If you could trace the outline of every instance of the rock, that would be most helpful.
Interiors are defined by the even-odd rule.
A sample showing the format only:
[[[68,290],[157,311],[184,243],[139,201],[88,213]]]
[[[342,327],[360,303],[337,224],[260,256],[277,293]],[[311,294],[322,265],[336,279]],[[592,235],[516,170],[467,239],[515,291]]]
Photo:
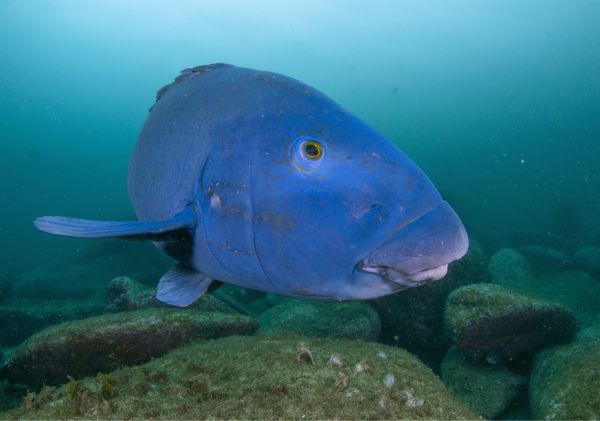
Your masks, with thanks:
[[[500,285],[511,288],[516,285],[531,284],[534,279],[534,276],[528,261],[522,254],[515,250],[506,248],[498,251],[492,256],[489,263],[488,270],[491,278],[491,282]]]
[[[38,388],[44,385],[54,385],[68,382],[68,376],[79,378],[101,372],[111,371],[122,365],[130,365],[143,363],[154,357],[160,356],[184,343],[201,339],[210,339],[235,334],[251,334],[258,328],[257,322],[244,316],[220,313],[204,313],[192,310],[168,308],[154,308],[128,312],[104,315],[54,326],[34,335],[15,350],[10,359],[0,370],[0,378]]]
[[[600,338],[593,340],[578,341],[564,346],[544,350],[535,357],[530,381],[529,392],[532,411],[535,419],[600,419]]]
[[[492,282],[531,297],[554,302],[559,302],[572,312],[582,326],[588,325],[600,315],[600,309],[597,298],[600,294],[600,282],[584,272],[572,270],[545,274],[535,277],[525,257],[515,250],[509,249],[501,249],[491,258],[489,268]]]
[[[555,273],[541,275],[540,277],[521,278],[518,282],[514,282],[506,280],[500,285],[508,287],[512,290],[532,297],[548,301],[559,302],[572,312],[577,319],[580,325],[586,326],[593,322],[600,314],[600,308],[597,297],[600,296],[600,282],[592,277],[587,273],[582,271],[569,270]]]
[[[595,276],[600,276],[600,247],[592,246],[585,246],[578,250],[575,255],[574,258],[575,265],[585,271]]]
[[[489,362],[509,361],[516,358],[528,358],[541,348],[568,342],[572,339],[577,329],[577,324],[573,315],[561,305],[534,299],[493,284],[476,284],[459,288],[448,296],[446,311],[446,323],[453,339],[459,348],[472,362]]]
[[[527,377],[513,372],[502,364],[492,365],[475,364],[467,360],[460,350],[453,346],[446,355],[441,366],[441,377],[443,382],[454,395],[471,410],[487,418],[495,418],[512,405],[526,389]]]
[[[224,301],[230,307],[243,314],[256,318],[269,308],[277,304],[275,301],[283,301],[288,298],[272,294],[268,294],[258,291],[229,284],[225,284],[213,292],[216,297]]]
[[[156,299],[156,289],[145,285],[129,277],[117,277],[110,281],[106,289],[106,296],[107,302],[106,311],[110,312],[131,310],[155,307],[171,307]],[[213,311],[229,313],[235,312],[232,308],[216,297],[210,294],[206,294],[187,308],[208,312]]]
[[[140,366],[122,368],[110,373],[71,382],[61,387],[45,387],[40,393],[28,395],[20,408],[0,415],[7,419],[62,419],[69,418],[132,419],[423,419],[472,419],[477,417],[450,394],[432,371],[404,350],[368,342],[294,337],[249,336],[245,337],[232,337],[203,342],[182,348]],[[297,349],[301,341],[312,352],[314,363],[299,362]],[[327,364],[331,355],[339,355],[343,366]],[[388,388],[384,379],[395,378],[393,385]],[[370,368],[361,372],[354,371],[357,365]],[[385,359],[378,357],[378,352],[387,355]]]
[[[275,333],[288,332],[306,336],[355,339],[371,341],[377,340],[381,327],[378,314],[371,306],[362,302],[339,302],[309,301],[298,299],[289,299],[263,313],[259,318],[262,333]]]
[[[6,411],[10,409],[18,407],[21,403],[23,398],[27,393],[27,389],[21,385],[12,385],[4,381],[0,381],[0,411]]]
[[[600,340],[600,318],[594,324],[584,329],[582,329],[578,332],[576,340],[579,341]]]
[[[97,297],[93,297],[87,300],[22,300],[14,301],[10,304],[0,305],[0,346],[5,347],[16,346],[33,334],[48,326],[71,320],[84,318],[99,314],[103,311],[104,303]]]
[[[109,282],[106,288],[106,293],[107,305],[106,310],[110,312],[118,311],[131,310],[159,306],[160,302],[156,298],[155,290],[128,277],[122,276],[113,279]]]
[[[532,269],[536,274],[550,273],[565,270],[570,265],[571,261],[570,257],[563,252],[544,246],[532,246],[519,247],[519,252],[526,258]]]
[[[369,301],[377,310],[381,318],[382,324],[382,333],[381,337],[384,342],[405,348],[434,365],[439,364],[451,343],[444,330],[444,308],[446,299],[449,293],[460,286],[487,280],[487,264],[485,256],[477,242],[471,240],[468,254],[460,260],[450,265],[448,274],[441,280],[428,283],[422,286],[405,290],[393,295],[378,299]]]

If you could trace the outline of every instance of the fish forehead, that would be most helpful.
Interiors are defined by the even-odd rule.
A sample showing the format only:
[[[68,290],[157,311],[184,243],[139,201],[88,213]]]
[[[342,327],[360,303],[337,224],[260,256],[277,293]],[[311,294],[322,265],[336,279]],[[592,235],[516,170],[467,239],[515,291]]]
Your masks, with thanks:
[[[223,141],[218,128],[230,128],[241,136],[249,126],[259,130],[264,121],[293,113],[315,114],[319,110],[335,107],[333,102],[316,90],[294,79],[278,74],[221,64],[186,69],[172,84],[161,89],[140,134],[129,165],[128,188],[134,209],[141,220],[169,218],[193,199],[198,175],[210,153]]]

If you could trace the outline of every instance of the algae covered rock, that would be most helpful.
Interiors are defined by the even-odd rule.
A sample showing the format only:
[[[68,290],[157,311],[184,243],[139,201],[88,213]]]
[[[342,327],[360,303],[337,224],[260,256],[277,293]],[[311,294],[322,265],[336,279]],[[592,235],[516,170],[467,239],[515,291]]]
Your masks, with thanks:
[[[473,411],[487,418],[495,418],[508,408],[526,388],[527,377],[513,372],[503,365],[476,364],[467,360],[460,350],[453,346],[444,358],[441,367],[441,373],[442,381],[457,398]]]
[[[585,246],[578,250],[574,256],[574,260],[575,264],[583,270],[588,272],[593,275],[600,276],[600,247],[592,246]]]
[[[520,357],[528,357],[538,350],[548,346],[569,342],[573,337],[577,328],[576,320],[570,312],[561,305],[531,298],[493,284],[476,284],[459,288],[448,296],[446,311],[446,321],[450,334],[460,350],[473,361],[505,361]]]
[[[186,342],[202,339],[210,339],[235,334],[251,334],[258,328],[257,322],[245,316],[221,313],[204,313],[190,310],[167,308],[155,308],[100,316],[66,323],[48,328],[34,335],[16,349],[10,358],[0,371],[1,378],[35,387],[65,383],[69,377],[79,378],[100,372],[109,372],[122,365],[140,364],[154,357],[162,355]]]
[[[107,286],[106,291],[106,297],[107,303],[106,310],[111,312],[132,310],[153,307],[169,307],[168,305],[159,301],[156,297],[156,288],[147,286],[129,277],[122,276],[112,279]],[[205,294],[187,308],[192,308],[196,310],[205,311],[234,312],[234,310],[218,298],[210,294]]]
[[[531,297],[554,302],[559,302],[571,311],[581,325],[590,325],[600,314],[600,308],[597,297],[600,296],[600,282],[584,271],[576,270],[568,270],[545,274],[535,277],[530,273],[526,275],[512,278],[502,278],[492,275],[496,283]]]
[[[526,258],[532,269],[535,273],[550,273],[564,270],[571,264],[571,260],[569,256],[562,252],[549,247],[543,246],[532,245],[530,246],[524,246],[519,248],[519,252]]]
[[[70,320],[81,319],[99,314],[103,311],[104,304],[97,296],[84,300],[25,300],[21,299],[13,301],[9,304],[0,305],[0,347],[12,347],[17,345],[33,334],[49,326],[65,322]]]
[[[369,342],[312,338],[261,336],[239,337],[235,336],[186,346],[140,366],[123,368],[110,373],[71,382],[59,388],[46,387],[40,393],[28,395],[20,408],[0,415],[5,418],[43,419],[102,418],[127,419],[405,419],[472,419],[477,417],[456,400],[433,373],[416,358],[403,350]],[[312,360],[300,359],[301,352],[310,352]]]
[[[530,265],[526,258],[519,251],[509,248],[505,248],[498,251],[491,257],[488,268],[492,283],[512,288],[513,287],[532,283],[534,276]]]
[[[156,298],[155,290],[129,277],[121,276],[112,279],[108,284],[105,292],[107,303],[106,311],[120,311],[137,309],[158,306],[159,302]]]
[[[449,293],[458,287],[487,280],[487,264],[485,255],[476,241],[470,240],[469,252],[460,260],[451,264],[447,275],[440,280],[378,299],[369,301],[377,310],[381,318],[382,324],[382,339],[387,343],[397,345],[417,354],[423,358],[441,361],[450,345],[450,341],[444,330],[444,308],[446,299]]]
[[[537,419],[600,419],[600,338],[593,340],[585,340],[572,343],[564,346],[548,349],[541,352],[535,357],[529,388],[530,401],[533,414]]]
[[[368,304],[361,302],[332,302],[310,301],[295,299],[289,299],[263,313],[259,318],[262,333],[275,333],[288,332],[306,336],[314,336],[334,338],[342,338],[366,340],[377,340],[380,332],[380,321],[377,312]]]

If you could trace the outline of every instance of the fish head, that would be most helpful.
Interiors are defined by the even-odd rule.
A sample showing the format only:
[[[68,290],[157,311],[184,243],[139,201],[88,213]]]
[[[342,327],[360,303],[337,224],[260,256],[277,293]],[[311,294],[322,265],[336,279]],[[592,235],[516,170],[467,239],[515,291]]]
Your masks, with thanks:
[[[446,273],[449,263],[462,257],[468,249],[468,238],[462,222],[421,169],[387,139],[358,119],[341,110],[336,109],[307,117],[299,115],[282,125],[291,129],[265,143],[256,155],[253,184],[253,200],[255,212],[255,238],[257,253],[266,276],[289,295],[340,300],[373,298],[442,278]]]

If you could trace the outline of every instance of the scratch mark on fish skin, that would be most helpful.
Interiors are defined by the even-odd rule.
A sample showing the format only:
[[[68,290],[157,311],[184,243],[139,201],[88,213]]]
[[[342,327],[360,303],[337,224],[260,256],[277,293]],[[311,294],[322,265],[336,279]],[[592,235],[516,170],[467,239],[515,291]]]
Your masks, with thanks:
[[[259,222],[263,222],[272,225],[276,227],[283,227],[294,228],[296,225],[296,223],[283,215],[275,214],[259,214],[255,216],[255,220]]]

